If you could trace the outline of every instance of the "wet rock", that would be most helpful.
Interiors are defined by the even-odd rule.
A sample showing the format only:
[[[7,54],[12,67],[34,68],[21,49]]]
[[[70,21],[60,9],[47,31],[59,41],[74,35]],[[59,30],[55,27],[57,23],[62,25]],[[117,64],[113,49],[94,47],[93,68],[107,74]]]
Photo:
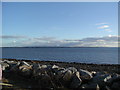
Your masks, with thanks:
[[[52,69],[59,69],[59,66],[54,65],[53,64]]]
[[[114,82],[111,87],[112,90],[120,90],[120,81],[118,82]]]
[[[100,88],[98,84],[96,83],[90,83],[88,84],[83,84],[80,88],[80,89],[85,90],[100,90]]]
[[[32,66],[33,69],[35,70],[39,68],[41,68],[40,64],[36,63],[33,63]]]
[[[111,85],[113,80],[112,81],[112,76],[110,75],[108,76],[104,79],[104,83],[105,81],[106,85],[110,86],[108,85]]]
[[[41,89],[42,88],[53,88],[54,86],[50,76],[46,73],[39,75],[38,82],[38,83]]]
[[[106,85],[106,84],[105,80],[106,82],[108,78],[109,79],[111,76],[108,74],[102,74],[100,73],[98,74],[94,77],[93,78],[91,81],[91,83],[97,83],[101,89],[105,89]]]
[[[32,66],[24,65],[23,65],[19,67],[19,71],[20,73],[19,74],[24,76],[28,76],[26,77],[31,76],[32,72]]]
[[[120,75],[116,74],[112,74],[114,75],[111,75],[105,78],[104,81],[108,86],[110,86],[115,82],[120,81]]]
[[[79,87],[81,85],[82,81],[80,78],[79,72],[76,72],[73,76],[71,81],[70,88],[74,88],[74,89]]]
[[[86,70],[81,69],[79,70],[80,76],[80,77],[83,81],[87,81],[91,79],[92,77],[92,73],[90,73],[90,72]]]
[[[19,71],[19,65],[13,65],[12,67],[11,65],[10,72],[13,72],[18,73]]]
[[[26,65],[27,66],[32,66],[30,64],[24,61],[20,61],[20,66]]]
[[[73,74],[71,70],[65,69],[66,70],[62,70],[58,75],[60,75],[56,77],[61,80],[59,81],[61,82],[63,86],[68,87],[70,86],[71,81]]]
[[[95,71],[92,71],[91,74],[93,77],[97,74],[96,73]]]
[[[41,68],[44,69],[48,68],[48,66],[46,65],[41,65]]]
[[[105,90],[110,90],[112,89],[108,86],[105,86]]]
[[[2,62],[1,64],[3,72],[4,71],[6,70],[9,69],[10,65],[7,63]]]
[[[71,70],[67,70],[64,75],[63,78],[64,81],[70,81],[72,77],[73,74]]]
[[[73,73],[77,72],[77,69],[73,67],[70,67],[65,70],[71,70],[72,72]]]

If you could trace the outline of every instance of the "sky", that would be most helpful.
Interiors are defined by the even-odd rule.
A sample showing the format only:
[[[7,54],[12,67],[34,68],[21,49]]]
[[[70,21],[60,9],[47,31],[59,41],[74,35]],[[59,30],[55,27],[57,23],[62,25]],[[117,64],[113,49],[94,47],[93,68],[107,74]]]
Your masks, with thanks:
[[[23,47],[30,46],[34,47],[35,46],[45,46],[74,47],[116,47],[118,44],[118,3],[116,2],[3,2],[2,5],[2,34],[0,37],[3,41],[2,46],[5,47]]]

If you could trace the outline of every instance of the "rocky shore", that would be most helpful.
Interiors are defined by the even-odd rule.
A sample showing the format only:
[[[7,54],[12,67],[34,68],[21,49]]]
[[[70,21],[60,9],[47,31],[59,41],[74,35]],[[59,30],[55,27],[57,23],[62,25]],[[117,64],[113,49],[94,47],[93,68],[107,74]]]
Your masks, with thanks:
[[[5,89],[11,88],[14,89],[30,89],[49,90],[84,90],[88,89],[93,90],[120,90],[120,65],[104,64],[93,64],[77,63],[73,62],[73,63],[64,62],[50,61],[39,61],[25,60],[7,59],[2,59],[1,58],[0,63],[2,67],[2,82],[9,85],[3,85],[2,88]]]

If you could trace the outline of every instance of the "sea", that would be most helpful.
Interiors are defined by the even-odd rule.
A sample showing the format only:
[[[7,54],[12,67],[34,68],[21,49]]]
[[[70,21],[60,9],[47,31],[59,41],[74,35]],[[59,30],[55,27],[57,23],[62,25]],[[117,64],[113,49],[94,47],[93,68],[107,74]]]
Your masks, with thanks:
[[[108,48],[104,47],[74,47],[76,48],[70,47],[14,47],[10,48],[6,47],[5,49],[5,47],[0,49],[2,49],[2,57],[0,57],[1,58],[18,59],[23,60],[21,59],[32,60],[49,61],[54,61],[67,62],[71,62],[86,63],[103,64],[119,64],[118,59],[118,48],[116,47],[106,47]]]

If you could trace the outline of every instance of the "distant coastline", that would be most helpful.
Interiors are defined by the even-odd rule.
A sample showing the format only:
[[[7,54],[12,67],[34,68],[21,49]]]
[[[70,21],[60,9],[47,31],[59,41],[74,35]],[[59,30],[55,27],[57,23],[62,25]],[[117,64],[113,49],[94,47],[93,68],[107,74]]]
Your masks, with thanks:
[[[0,47],[1,48],[120,48],[118,47]]]

